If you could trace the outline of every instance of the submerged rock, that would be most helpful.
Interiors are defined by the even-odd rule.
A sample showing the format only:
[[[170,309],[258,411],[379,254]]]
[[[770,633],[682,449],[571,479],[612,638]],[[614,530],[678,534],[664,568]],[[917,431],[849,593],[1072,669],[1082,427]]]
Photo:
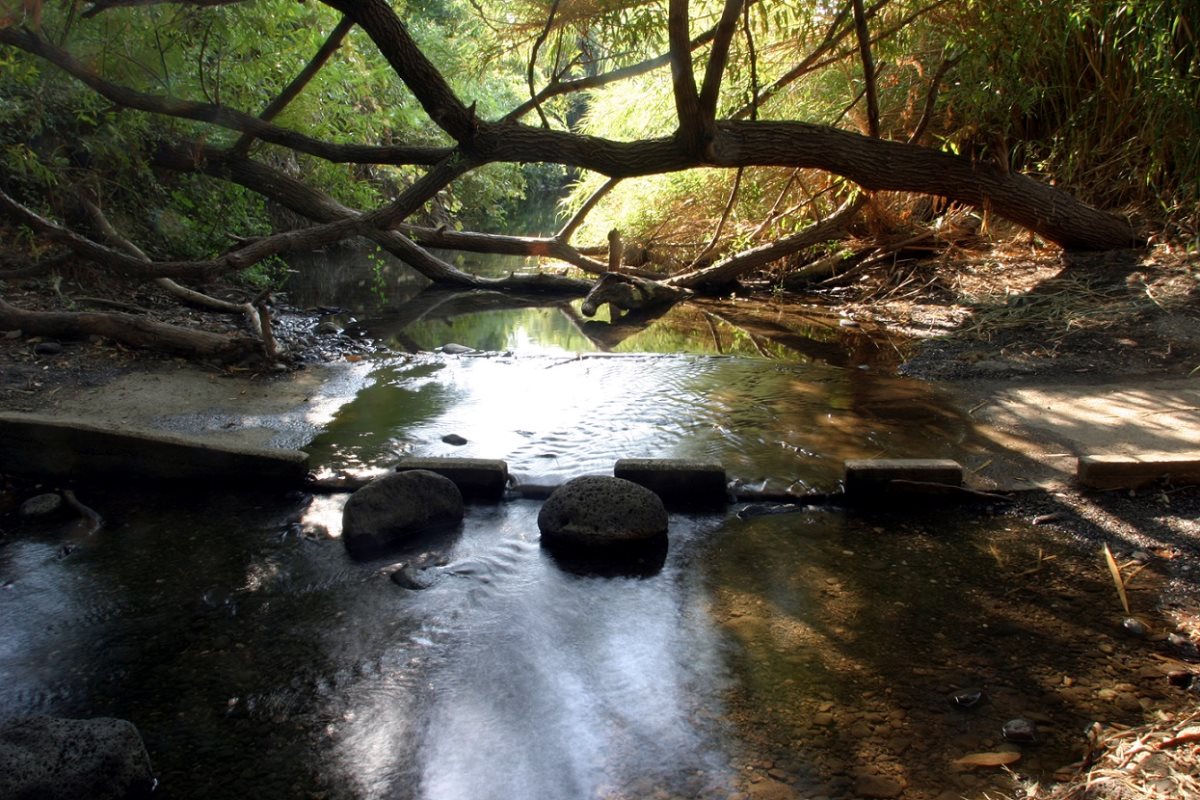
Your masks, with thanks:
[[[20,515],[27,517],[43,518],[57,515],[64,511],[65,504],[63,499],[58,493],[42,493],[29,498],[20,505]]]
[[[83,797],[92,800],[119,800],[149,796],[155,784],[148,754],[136,728],[128,721],[114,718],[80,719],[65,719],[46,716],[13,719],[0,728],[0,797],[18,800],[76,800]]]
[[[386,474],[375,479],[351,495],[343,510],[343,542],[352,555],[369,557],[398,547],[431,530],[454,527],[462,520],[464,513],[463,497],[457,486],[448,478],[426,470],[411,470],[403,472]]]

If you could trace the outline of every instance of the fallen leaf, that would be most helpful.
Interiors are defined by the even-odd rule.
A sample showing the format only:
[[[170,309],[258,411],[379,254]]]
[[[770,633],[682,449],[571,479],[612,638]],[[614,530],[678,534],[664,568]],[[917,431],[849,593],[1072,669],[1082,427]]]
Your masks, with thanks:
[[[362,356],[355,354],[345,354],[345,360],[349,362],[357,362],[362,360]]]
[[[1113,555],[1107,543],[1103,547],[1103,553],[1109,569],[1117,589],[1119,597],[1126,615],[1131,614],[1128,598],[1125,587],[1125,583],[1121,575],[1120,569],[1117,564]]]
[[[1019,761],[1022,755],[1018,752],[1004,751],[1002,752],[986,752],[970,754],[956,760],[955,765],[971,767],[981,767],[1004,766]]]

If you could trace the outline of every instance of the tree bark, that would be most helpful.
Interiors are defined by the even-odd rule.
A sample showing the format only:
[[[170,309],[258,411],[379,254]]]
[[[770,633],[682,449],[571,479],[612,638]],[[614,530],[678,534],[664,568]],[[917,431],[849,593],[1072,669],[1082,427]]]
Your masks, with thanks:
[[[0,329],[20,330],[33,335],[60,338],[85,338],[92,335],[98,335],[134,348],[171,352],[188,358],[236,361],[259,352],[260,342],[256,339],[244,336],[229,336],[170,325],[143,316],[119,313],[79,312],[38,312],[19,309],[0,298]]]

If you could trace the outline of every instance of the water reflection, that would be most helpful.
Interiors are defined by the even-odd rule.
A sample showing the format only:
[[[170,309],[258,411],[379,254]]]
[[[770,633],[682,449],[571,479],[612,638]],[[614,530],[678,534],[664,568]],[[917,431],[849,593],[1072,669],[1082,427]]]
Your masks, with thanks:
[[[503,458],[519,481],[556,484],[582,474],[611,473],[613,461],[628,457],[696,458],[720,463],[737,479],[777,490],[834,489],[845,457],[955,457],[971,446],[971,424],[925,384],[823,365],[726,358],[675,356],[608,356],[594,355],[557,357],[430,355],[387,361],[377,369],[376,382],[345,408],[310,450],[317,464],[332,469],[380,469],[400,455]],[[467,439],[465,446],[442,441],[450,433]]]

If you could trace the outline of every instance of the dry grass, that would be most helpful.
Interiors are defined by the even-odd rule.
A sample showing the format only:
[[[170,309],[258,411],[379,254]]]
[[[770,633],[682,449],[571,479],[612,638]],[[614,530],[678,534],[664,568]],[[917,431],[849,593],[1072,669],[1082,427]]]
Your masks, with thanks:
[[[1167,715],[1158,722],[1133,728],[1101,728],[1097,726],[1084,759],[1071,774],[1062,774],[1063,782],[1048,785],[1030,784],[1025,789],[1027,800],[1178,800],[1200,796],[1200,711],[1179,717]]]

